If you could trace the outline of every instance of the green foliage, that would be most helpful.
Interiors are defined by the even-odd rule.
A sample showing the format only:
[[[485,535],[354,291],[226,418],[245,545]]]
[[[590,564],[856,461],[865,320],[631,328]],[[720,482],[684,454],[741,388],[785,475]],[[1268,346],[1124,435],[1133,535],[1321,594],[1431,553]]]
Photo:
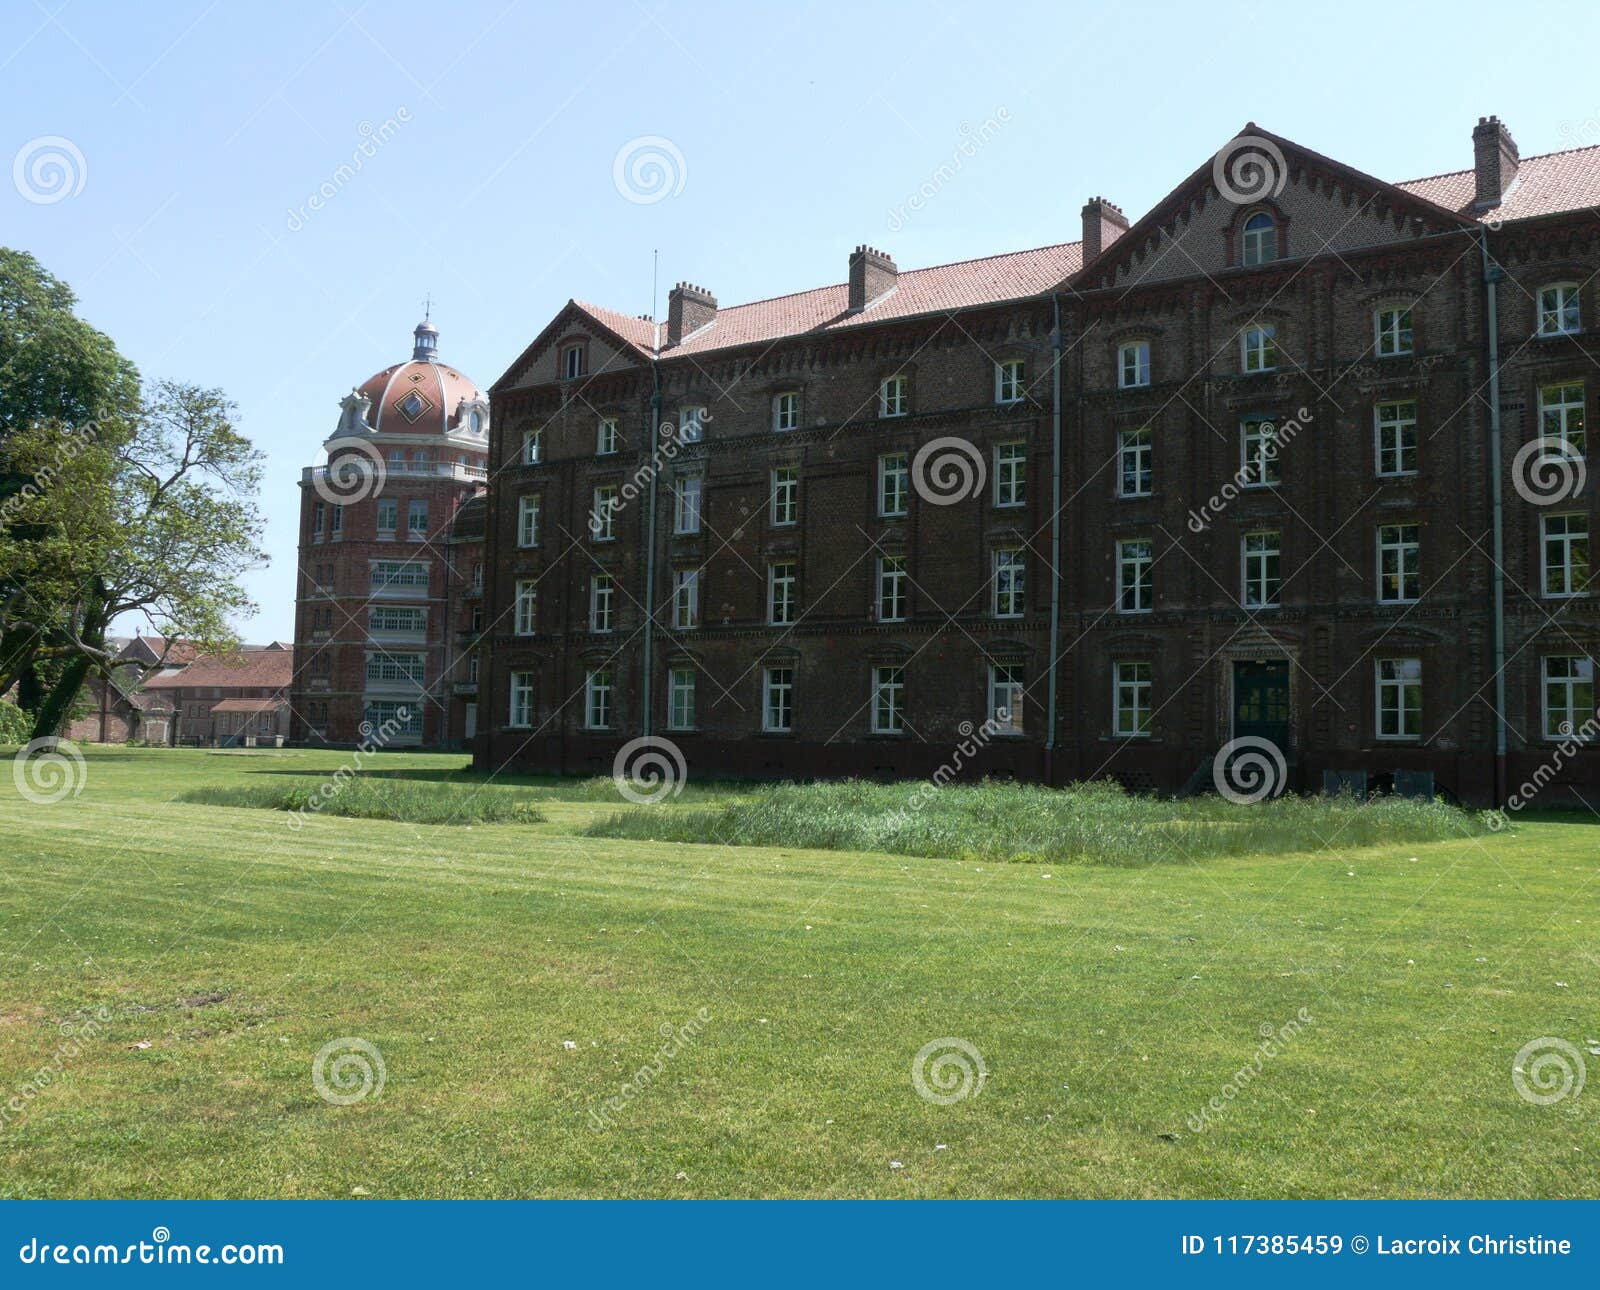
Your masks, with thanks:
[[[1481,819],[1442,803],[1386,798],[1363,803],[1351,798],[1288,797],[1243,807],[1215,797],[1176,801],[1127,793],[1109,780],[1056,789],[991,781],[975,785],[885,784],[849,781],[764,787],[749,798],[712,809],[663,811],[647,807],[617,812],[588,826],[586,836],[749,846],[786,846],[992,861],[1150,865],[1220,857],[1313,851],[1334,844],[1350,847],[1468,837],[1485,831]]]
[[[220,806],[255,807],[296,813],[300,816],[322,815],[434,825],[496,823],[542,823],[545,817],[525,790],[480,784],[471,786],[337,773],[322,779],[291,782],[287,784],[257,783],[197,788],[180,796],[182,801]]]
[[[20,745],[28,742],[31,736],[32,721],[28,714],[24,712],[14,703],[9,700],[0,698],[0,745]]]

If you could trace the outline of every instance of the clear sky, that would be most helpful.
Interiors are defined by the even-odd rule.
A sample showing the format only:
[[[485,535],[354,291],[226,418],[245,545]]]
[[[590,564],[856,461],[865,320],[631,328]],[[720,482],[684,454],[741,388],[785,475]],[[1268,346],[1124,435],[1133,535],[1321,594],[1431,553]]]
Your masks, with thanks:
[[[297,477],[337,422],[339,397],[370,374],[409,356],[412,329],[430,292],[443,356],[486,388],[570,296],[637,313],[651,310],[651,251],[660,249],[660,289],[687,278],[731,304],[844,280],[852,246],[879,245],[905,269],[1077,239],[1083,200],[1102,193],[1137,218],[1249,120],[1383,178],[1404,179],[1471,166],[1471,125],[1490,112],[1507,122],[1525,156],[1600,141],[1600,90],[1584,60],[1600,32],[1600,6],[1473,3],[1209,4],[697,3],[278,3],[3,1],[0,71],[6,86],[0,156],[13,160],[13,184],[0,184],[0,241],[29,250],[79,292],[82,309],[145,373],[224,387],[269,465],[263,496],[272,566],[249,579],[261,613],[238,627],[251,640],[292,636]],[[668,164],[667,189],[652,191],[648,155],[628,197],[626,145]],[[67,188],[53,190],[44,152],[68,158]],[[957,174],[933,180],[970,140]],[[917,211],[905,205],[927,183],[936,189]],[[358,173],[334,178],[367,142]]]

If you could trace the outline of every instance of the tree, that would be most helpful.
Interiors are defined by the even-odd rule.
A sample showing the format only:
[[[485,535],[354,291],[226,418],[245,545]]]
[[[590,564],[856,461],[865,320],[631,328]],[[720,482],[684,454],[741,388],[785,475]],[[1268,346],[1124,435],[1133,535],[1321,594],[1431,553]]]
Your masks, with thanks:
[[[109,667],[106,633],[120,615],[139,613],[162,635],[193,640],[203,649],[220,651],[235,644],[228,620],[254,608],[240,585],[241,574],[267,560],[259,545],[262,524],[254,502],[262,457],[233,424],[235,408],[219,390],[160,381],[125,426],[118,422],[101,435],[82,435],[55,419],[15,433],[7,443],[12,468],[49,476],[42,487],[20,490],[11,500],[14,521],[31,535],[27,541],[10,541],[10,524],[0,534],[0,586],[15,589],[0,610],[0,634],[36,641],[35,660],[60,659],[60,670],[34,710],[34,738],[57,733],[90,670]]]

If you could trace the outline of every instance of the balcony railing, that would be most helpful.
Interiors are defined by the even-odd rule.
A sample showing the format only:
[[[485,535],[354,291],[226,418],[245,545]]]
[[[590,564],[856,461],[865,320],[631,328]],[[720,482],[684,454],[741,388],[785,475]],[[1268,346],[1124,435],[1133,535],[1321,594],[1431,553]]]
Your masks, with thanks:
[[[488,471],[485,466],[452,462],[420,462],[384,462],[385,473],[392,478],[448,478],[466,482],[486,481]],[[302,485],[312,485],[318,478],[327,478],[329,466],[304,467],[301,480]]]

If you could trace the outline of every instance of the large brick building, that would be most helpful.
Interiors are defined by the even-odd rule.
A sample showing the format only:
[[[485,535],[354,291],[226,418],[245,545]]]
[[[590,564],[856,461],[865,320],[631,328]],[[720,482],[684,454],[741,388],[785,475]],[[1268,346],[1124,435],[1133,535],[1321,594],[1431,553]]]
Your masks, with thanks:
[[[695,774],[927,774],[978,728],[982,746],[962,770],[1058,782],[1099,775],[1170,791],[1209,773],[1217,749],[1244,736],[1271,741],[1296,787],[1320,787],[1325,772],[1411,773],[1467,800],[1488,800],[1544,766],[1557,794],[1600,783],[1600,753],[1570,746],[1596,714],[1592,674],[1600,633],[1587,567],[1596,491],[1582,479],[1600,346],[1600,148],[1521,159],[1506,127],[1489,117],[1473,130],[1470,168],[1391,184],[1250,125],[1135,223],[1100,197],[1086,204],[1079,242],[905,272],[880,250],[857,247],[845,283],[729,308],[700,286],[678,285],[663,323],[571,301],[493,386],[479,763],[595,772],[633,737],[669,737]]]
[[[295,639],[295,671],[290,693],[290,735],[296,742],[353,746],[382,729],[385,745],[461,746],[474,735],[476,676],[468,645],[481,618],[483,503],[490,407],[475,385],[438,356],[438,331],[427,319],[414,329],[413,357],[369,377],[341,401],[339,424],[325,441],[328,463],[302,471]]]

